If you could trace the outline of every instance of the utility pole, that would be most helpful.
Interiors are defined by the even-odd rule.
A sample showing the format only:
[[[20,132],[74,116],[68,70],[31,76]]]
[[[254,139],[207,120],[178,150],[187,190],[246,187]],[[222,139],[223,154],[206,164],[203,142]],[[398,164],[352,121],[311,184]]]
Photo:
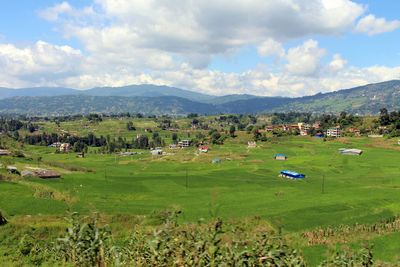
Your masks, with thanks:
[[[186,189],[188,189],[188,171],[186,167]]]

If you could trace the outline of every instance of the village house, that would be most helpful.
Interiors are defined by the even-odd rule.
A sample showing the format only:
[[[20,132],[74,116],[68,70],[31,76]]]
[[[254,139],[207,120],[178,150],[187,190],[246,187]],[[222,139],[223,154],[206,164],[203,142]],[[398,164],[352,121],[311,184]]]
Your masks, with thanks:
[[[182,148],[185,147],[189,147],[191,143],[191,141],[189,140],[183,140],[178,142],[178,146]]]
[[[5,156],[13,154],[8,150],[0,150],[0,156]]]
[[[339,126],[334,127],[328,128],[326,133],[327,137],[329,137],[340,138],[341,136],[341,127]]]
[[[320,128],[321,124],[321,122],[316,122],[311,126],[317,130]]]
[[[150,152],[153,156],[156,155],[162,155],[163,153],[164,152],[160,149],[153,149],[155,150],[151,150]]]
[[[287,160],[287,156],[285,155],[274,155],[274,159],[277,160]]]
[[[255,141],[248,141],[248,148],[255,148],[257,146]]]
[[[308,135],[311,128],[311,125],[310,124],[302,123],[298,123],[298,127],[300,132],[300,135],[304,135],[302,136]]]
[[[266,126],[265,129],[266,132],[272,132],[273,130],[273,126]]]
[[[180,147],[176,144],[170,144],[169,147],[169,149],[177,149]]]
[[[60,146],[60,151],[65,151],[63,152],[69,151],[70,147],[70,144],[68,143],[62,143]]]
[[[207,147],[200,147],[198,148],[200,153],[208,153],[209,148]]]
[[[360,130],[356,128],[350,128],[349,131],[350,133],[354,133],[355,136],[360,136]]]

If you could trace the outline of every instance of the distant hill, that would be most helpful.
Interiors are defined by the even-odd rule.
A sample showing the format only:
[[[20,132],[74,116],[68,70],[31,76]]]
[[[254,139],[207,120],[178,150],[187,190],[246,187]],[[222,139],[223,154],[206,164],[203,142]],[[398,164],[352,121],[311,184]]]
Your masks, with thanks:
[[[274,109],[274,111],[309,111],[321,113],[338,113],[342,111],[355,114],[368,115],[378,114],[381,108],[385,107],[389,110],[400,110],[400,80],[394,80],[390,81],[373,84],[370,84],[349,89],[341,90],[334,92],[313,95],[295,99],[286,105]]]
[[[9,113],[33,115],[50,116],[69,114],[107,113],[120,113],[124,112],[148,114],[160,115],[165,114],[178,114],[176,115],[191,113],[206,114],[217,113],[213,105],[197,102],[182,98],[172,96],[154,97],[133,97],[109,96],[65,95],[67,96],[37,97],[16,97],[0,100],[0,113]]]
[[[133,85],[121,87],[101,87],[85,90],[77,90],[68,88],[48,87],[24,88],[20,89],[0,88],[0,99],[17,96],[52,96],[84,94],[94,96],[144,96],[149,97],[172,96],[182,97],[194,101],[203,101],[214,98],[215,96],[208,95],[194,92],[173,87],[163,86],[159,86],[148,84],[144,84],[140,85]]]
[[[380,109],[385,107],[389,110],[400,110],[400,80],[394,80],[339,91],[297,98],[277,97],[263,97],[248,95],[230,95],[218,97],[200,94],[176,88],[150,85],[119,87],[114,88],[104,87],[81,91],[65,88],[47,88],[52,94],[73,91],[71,95],[45,96],[39,96],[45,93],[44,89],[32,88],[15,90],[11,89],[0,88],[0,92],[7,94],[8,90],[19,91],[32,94],[36,91],[38,96],[20,96],[0,100],[0,113],[14,113],[36,115],[53,115],[98,112],[110,113],[129,112],[159,115],[164,114],[186,114],[192,112],[202,114],[235,113],[241,114],[246,113],[263,113],[296,111],[303,112],[328,113],[338,113],[342,111],[355,114],[366,115],[373,115],[378,114]],[[138,94],[141,96],[129,96]]]
[[[159,86],[148,84],[143,84],[141,85],[133,85],[121,87],[100,87],[87,90],[80,91],[81,93],[94,96],[141,96],[152,97],[171,96],[175,96],[189,99],[195,101],[202,101],[214,98],[214,96],[203,94],[181,89],[173,87],[163,86]]]
[[[233,94],[231,95],[218,96],[202,101],[202,102],[216,105],[223,104],[236,101],[253,99],[257,98],[261,98],[261,97],[253,95],[245,94]]]
[[[70,88],[54,87],[36,87],[32,88],[12,89],[8,88],[0,87],[0,99],[1,99],[18,96],[54,96],[63,95],[74,94],[80,91],[77,90],[71,89]]]

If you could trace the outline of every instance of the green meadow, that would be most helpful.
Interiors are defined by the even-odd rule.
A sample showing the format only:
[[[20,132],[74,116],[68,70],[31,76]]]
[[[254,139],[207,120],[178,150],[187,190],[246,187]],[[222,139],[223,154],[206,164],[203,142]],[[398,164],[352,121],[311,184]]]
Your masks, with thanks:
[[[85,158],[78,158],[76,153],[54,154],[54,148],[27,145],[26,152],[34,158],[41,156],[41,161],[13,158],[13,164],[21,169],[27,166],[50,168],[62,173],[62,179],[17,178],[13,182],[0,181],[0,207],[7,218],[22,218],[27,215],[43,217],[62,216],[71,210],[86,214],[94,211],[111,216],[130,215],[142,215],[147,216],[156,210],[176,206],[183,210],[182,223],[221,217],[225,220],[256,217],[268,222],[274,227],[278,228],[302,250],[305,257],[311,263],[320,261],[329,246],[325,245],[308,246],[299,236],[302,232],[320,227],[361,224],[371,224],[400,214],[400,178],[399,171],[400,151],[391,139],[345,138],[325,141],[310,137],[289,137],[271,138],[266,142],[259,142],[257,148],[247,148],[248,135],[243,132],[236,139],[227,139],[224,145],[212,145],[209,153],[199,154],[195,148],[167,150],[167,155],[153,156],[145,151],[141,154],[124,157],[116,155],[87,153]],[[367,241],[373,243],[377,258],[387,261],[395,261],[400,255],[399,233],[385,235],[361,236],[351,242],[351,246],[357,248]],[[280,170],[289,170],[305,174],[307,178],[300,180],[292,180],[279,177]],[[360,156],[341,155],[337,152],[341,147],[362,149],[364,153]],[[284,154],[289,157],[286,161],[273,160],[274,154]],[[220,163],[212,163],[212,159],[222,159]],[[47,166],[49,162],[57,163],[52,167]]]

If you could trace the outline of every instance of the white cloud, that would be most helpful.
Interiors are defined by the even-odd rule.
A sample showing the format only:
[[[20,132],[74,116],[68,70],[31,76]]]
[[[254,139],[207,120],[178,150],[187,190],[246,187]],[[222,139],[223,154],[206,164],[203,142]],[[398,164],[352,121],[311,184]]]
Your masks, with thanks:
[[[44,83],[48,84],[51,79],[55,84],[58,79],[63,79],[66,77],[79,74],[83,58],[81,51],[72,48],[68,46],[58,46],[41,41],[24,48],[18,48],[11,44],[0,44],[0,70],[2,74],[10,78],[2,80],[3,86],[7,86],[7,81],[12,80],[11,85],[18,86],[18,87],[24,84],[33,84],[40,85]],[[17,83],[18,79],[21,82]]]
[[[172,1],[162,0],[150,0],[146,1],[138,0],[95,0],[96,4],[81,11],[73,8],[65,2],[42,12],[42,16],[51,20],[57,20],[64,25],[65,36],[78,38],[85,46],[88,51],[100,53],[110,51],[124,53],[128,50],[133,51],[140,51],[145,48],[149,53],[156,52],[177,56],[197,68],[202,68],[208,65],[211,59],[215,56],[227,55],[250,44],[259,44],[266,40],[273,40],[280,42],[297,39],[313,35],[339,35],[351,29],[357,19],[364,11],[364,7],[349,0],[304,0],[300,1],[288,0],[250,0],[246,1],[236,0],[210,0],[198,1],[176,0]],[[260,53],[271,53],[265,50],[268,43],[260,45]],[[86,15],[87,21],[83,21]]]
[[[318,42],[311,39],[306,41],[301,45],[295,48],[291,48],[288,50],[287,59],[289,62],[285,67],[290,74],[304,76],[314,76],[318,75],[322,67],[320,59],[326,54],[326,50],[318,47]]]
[[[44,18],[50,21],[56,21],[59,19],[59,15],[65,13],[72,14],[70,13],[74,10],[73,9],[68,2],[63,2],[61,3],[56,5],[48,8],[39,12],[39,15]]]
[[[359,20],[355,29],[356,32],[365,33],[366,33],[371,36],[372,35],[388,32],[391,32],[395,30],[400,27],[400,21],[398,20],[388,21],[387,22],[385,18],[377,18],[373,15],[371,14],[367,16],[366,16]]]
[[[340,71],[343,70],[348,62],[347,60],[343,59],[342,58],[340,54],[334,54],[333,59],[328,65],[328,68],[331,74],[336,74]]]
[[[281,43],[278,42],[272,39],[268,39],[268,40],[260,44],[257,49],[259,55],[263,57],[272,56],[270,55],[277,56],[283,58],[285,55],[285,51]]]

